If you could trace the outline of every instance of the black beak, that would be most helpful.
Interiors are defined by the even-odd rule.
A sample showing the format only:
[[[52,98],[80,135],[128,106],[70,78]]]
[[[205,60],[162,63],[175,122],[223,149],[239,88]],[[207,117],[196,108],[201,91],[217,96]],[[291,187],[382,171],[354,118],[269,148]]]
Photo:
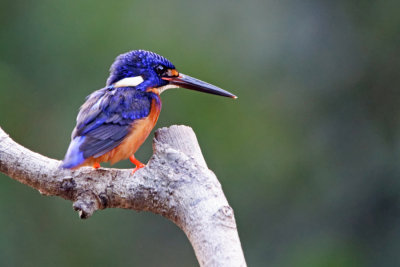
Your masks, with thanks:
[[[205,82],[183,74],[179,74],[179,76],[175,77],[163,77],[162,79],[169,81],[169,83],[177,86],[178,87],[207,93],[212,94],[228,97],[236,99],[237,97],[229,92],[222,89],[218,87]]]

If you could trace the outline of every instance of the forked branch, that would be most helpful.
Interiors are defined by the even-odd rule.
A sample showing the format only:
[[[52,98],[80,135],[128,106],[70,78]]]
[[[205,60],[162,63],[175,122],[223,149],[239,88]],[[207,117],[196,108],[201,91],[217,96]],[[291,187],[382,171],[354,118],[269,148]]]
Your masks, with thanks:
[[[220,184],[213,172],[209,170],[203,157],[195,135],[191,128],[186,126],[172,126],[168,128],[162,128],[156,131],[153,146],[154,153],[146,167],[139,170],[132,176],[130,169],[94,169],[87,167],[72,171],[59,168],[61,162],[35,153],[16,143],[0,128],[0,171],[12,178],[38,190],[42,194],[62,197],[73,202],[74,209],[78,211],[81,218],[88,218],[97,210],[108,208],[121,208],[142,211],[150,211],[168,218],[176,224],[185,232],[193,247],[198,260],[201,266],[246,266],[237,230],[233,212],[225,197]]]

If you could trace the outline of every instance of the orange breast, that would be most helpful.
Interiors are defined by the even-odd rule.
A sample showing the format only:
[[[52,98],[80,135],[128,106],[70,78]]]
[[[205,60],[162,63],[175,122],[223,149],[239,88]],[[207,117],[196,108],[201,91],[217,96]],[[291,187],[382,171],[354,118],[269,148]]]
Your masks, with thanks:
[[[89,158],[85,161],[84,165],[92,165],[96,162],[105,162],[109,161],[112,165],[113,164],[121,160],[126,159],[135,153],[138,149],[143,143],[146,139],[155,125],[158,119],[161,109],[161,101],[158,97],[158,99],[153,99],[149,115],[145,118],[136,121],[132,124],[132,128],[129,134],[125,138],[121,144],[112,150],[97,158]]]

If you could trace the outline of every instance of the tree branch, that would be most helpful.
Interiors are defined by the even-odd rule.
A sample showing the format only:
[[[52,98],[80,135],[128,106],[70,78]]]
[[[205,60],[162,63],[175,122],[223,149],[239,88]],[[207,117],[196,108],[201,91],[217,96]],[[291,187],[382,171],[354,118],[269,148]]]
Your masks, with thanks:
[[[192,245],[198,260],[201,266],[246,266],[237,230],[233,212],[225,197],[220,184],[213,172],[208,169],[202,154],[195,135],[191,128],[186,126],[172,126],[157,130],[153,142],[154,153],[146,167],[139,170],[132,176],[130,169],[96,169],[85,167],[73,171],[60,168],[61,161],[51,159],[29,150],[16,143],[0,128],[0,171],[14,179],[36,189],[42,194],[62,197],[73,202],[74,209],[78,211],[81,218],[88,218],[97,210],[108,208],[118,208],[131,209],[139,211],[149,211],[164,216],[174,222],[184,231]]]

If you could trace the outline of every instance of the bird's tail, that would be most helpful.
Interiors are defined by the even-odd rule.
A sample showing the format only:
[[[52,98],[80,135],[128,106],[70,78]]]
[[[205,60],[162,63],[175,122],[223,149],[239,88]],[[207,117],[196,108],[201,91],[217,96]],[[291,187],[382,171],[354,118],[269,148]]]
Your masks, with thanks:
[[[62,164],[62,168],[72,169],[80,165],[84,162],[85,159],[83,155],[83,152],[79,149],[81,145],[84,141],[85,140],[85,136],[76,136],[71,142],[68,149]]]

